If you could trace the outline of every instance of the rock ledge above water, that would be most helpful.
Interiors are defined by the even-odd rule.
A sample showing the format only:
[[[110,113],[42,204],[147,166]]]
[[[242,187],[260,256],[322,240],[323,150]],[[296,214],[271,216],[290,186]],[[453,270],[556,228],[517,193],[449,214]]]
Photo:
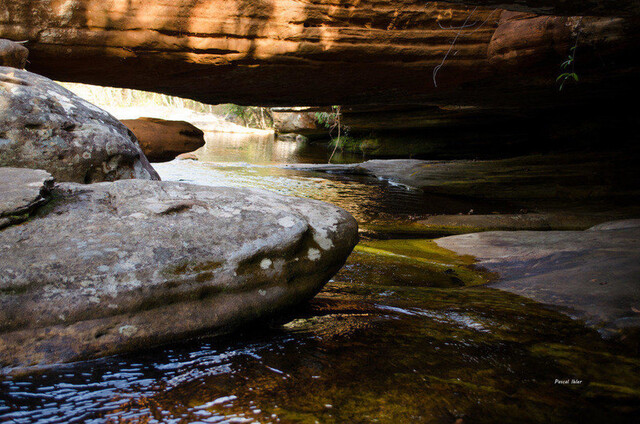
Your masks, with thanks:
[[[604,329],[605,334],[625,328],[640,328],[640,219],[605,223],[584,231],[499,231],[467,234],[442,238],[435,240],[438,245],[462,255],[472,255],[478,259],[478,265],[500,275],[501,279],[491,286],[530,298],[542,303],[556,306],[568,312],[571,316],[585,320],[596,327]]]

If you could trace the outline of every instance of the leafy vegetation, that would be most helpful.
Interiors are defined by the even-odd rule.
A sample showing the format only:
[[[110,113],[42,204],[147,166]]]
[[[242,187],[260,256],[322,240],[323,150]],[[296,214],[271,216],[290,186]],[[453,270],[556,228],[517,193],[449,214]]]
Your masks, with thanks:
[[[574,45],[570,48],[568,57],[560,66],[563,71],[555,80],[560,83],[559,88],[561,92],[567,82],[568,81],[579,82],[579,78],[575,70],[575,60],[579,37],[580,35],[580,27],[582,23],[582,18],[580,18],[574,26],[572,31],[575,37]]]
[[[577,39],[576,44],[570,49],[570,53],[567,59],[561,64],[561,68],[565,71],[557,77],[556,81],[560,83],[559,90],[561,91],[568,80],[573,80],[578,83],[579,78],[575,70],[575,55],[577,47]],[[571,71],[567,71],[568,69]]]
[[[342,151],[341,140],[341,136],[344,137],[348,135],[349,129],[341,123],[342,114],[340,105],[333,105],[331,112],[316,112],[315,117],[317,122],[329,130],[329,134],[332,139],[331,144],[334,148],[328,162],[330,163],[339,147]],[[338,132],[336,138],[332,135],[334,131]]]
[[[265,129],[273,128],[273,117],[270,109],[256,106],[244,106],[233,104],[224,104],[219,106],[225,111],[225,119],[235,120],[239,124],[247,127]]]

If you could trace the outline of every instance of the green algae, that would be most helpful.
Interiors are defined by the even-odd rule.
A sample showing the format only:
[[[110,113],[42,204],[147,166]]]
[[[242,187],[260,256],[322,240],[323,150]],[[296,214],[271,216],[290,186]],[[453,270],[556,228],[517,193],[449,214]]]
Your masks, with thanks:
[[[431,240],[419,239],[393,239],[387,240],[363,241],[356,246],[345,267],[341,270],[336,279],[344,279],[348,281],[365,280],[369,284],[403,285],[441,287],[454,287],[484,284],[495,279],[494,275],[474,266],[475,260],[469,256],[461,256],[438,246]]]
[[[371,234],[372,238],[383,239],[400,239],[415,238],[430,239],[447,236],[482,231],[482,229],[464,226],[441,226],[425,225],[415,222],[370,222],[359,225],[365,235]]]

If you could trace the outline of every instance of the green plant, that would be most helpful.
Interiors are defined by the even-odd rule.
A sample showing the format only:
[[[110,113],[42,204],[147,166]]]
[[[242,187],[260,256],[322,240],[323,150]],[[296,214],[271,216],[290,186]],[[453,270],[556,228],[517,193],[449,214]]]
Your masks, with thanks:
[[[336,144],[328,161],[330,163],[336,151],[340,144],[341,128],[341,106],[332,106],[333,113],[335,115],[334,124],[330,130],[330,134],[332,129],[337,127],[337,137],[335,141]]]
[[[334,120],[335,122],[335,114],[332,112],[316,112],[315,114],[315,118],[318,124],[328,129],[332,127]]]
[[[315,118],[318,124],[323,126],[329,130],[329,134],[332,139],[330,143],[334,148],[328,162],[330,163],[336,151],[341,145],[340,141],[343,134],[346,136],[349,129],[341,124],[341,105],[333,105],[330,112],[315,112]],[[337,137],[333,139],[332,134],[334,130],[337,130]]]
[[[577,48],[577,38],[576,43],[570,50],[568,58],[561,64],[561,68],[566,71],[570,66],[570,72],[563,72],[557,77],[556,82],[560,82],[559,90],[561,91],[567,81],[573,79],[576,83],[580,80],[575,70],[575,55]]]
[[[579,18],[575,24],[574,24],[572,32],[575,37],[574,45],[569,49],[569,53],[567,59],[559,65],[563,71],[555,80],[560,83],[559,87],[559,91],[562,90],[567,82],[572,80],[577,83],[579,79],[578,75],[575,70],[576,55],[580,33],[580,27],[582,23],[582,18]]]
[[[231,116],[235,117],[243,125],[247,127],[264,129],[273,128],[273,118],[270,109],[256,106],[244,106],[233,104],[224,104],[222,107],[225,114],[225,120]]]

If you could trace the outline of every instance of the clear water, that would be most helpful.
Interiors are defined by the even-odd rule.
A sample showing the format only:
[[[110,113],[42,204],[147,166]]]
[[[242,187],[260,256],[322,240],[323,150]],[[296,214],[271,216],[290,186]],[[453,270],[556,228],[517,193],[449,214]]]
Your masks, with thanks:
[[[435,287],[426,271],[415,278],[416,268],[399,279],[403,264],[388,257],[354,253],[344,268],[312,302],[268,323],[252,324],[240,332],[228,336],[188,341],[132,354],[78,363],[0,382],[0,422],[28,423],[107,422],[158,422],[407,423],[411,422],[460,423],[529,422],[640,423],[640,360],[636,353],[602,340],[596,332],[545,307],[516,296],[486,288]],[[156,165],[163,179],[213,185],[260,187],[291,195],[321,199],[345,207],[362,223],[380,220],[393,225],[415,215],[464,212],[470,208],[489,211],[502,206],[469,204],[467,200],[432,197],[378,180],[283,170],[275,165],[286,162],[325,161],[326,149],[302,155],[294,143],[284,146],[270,141],[232,136],[230,141],[209,133],[209,147],[200,153],[200,161],[177,161]],[[567,379],[581,380],[574,384],[557,384]]]

